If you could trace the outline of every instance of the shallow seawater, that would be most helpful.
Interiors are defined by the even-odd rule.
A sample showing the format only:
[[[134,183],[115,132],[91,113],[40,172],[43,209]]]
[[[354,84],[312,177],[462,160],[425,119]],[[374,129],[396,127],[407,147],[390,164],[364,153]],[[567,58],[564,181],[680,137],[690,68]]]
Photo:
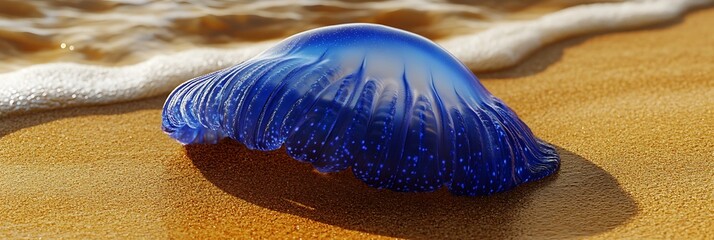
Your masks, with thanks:
[[[55,0],[51,1],[19,0],[0,0],[0,72],[7,72],[40,63],[57,62],[73,62],[113,66],[137,63],[159,54],[166,54],[199,47],[226,48],[236,48],[245,44],[281,38],[309,29],[321,26],[353,22],[379,23],[413,32],[434,39],[477,32],[505,22],[532,19],[571,6],[585,3],[614,1],[575,0],[523,1],[519,0],[495,1],[437,0],[407,1],[358,1],[354,0],[324,1],[301,0],[295,1],[281,0],[277,1],[177,0]]]

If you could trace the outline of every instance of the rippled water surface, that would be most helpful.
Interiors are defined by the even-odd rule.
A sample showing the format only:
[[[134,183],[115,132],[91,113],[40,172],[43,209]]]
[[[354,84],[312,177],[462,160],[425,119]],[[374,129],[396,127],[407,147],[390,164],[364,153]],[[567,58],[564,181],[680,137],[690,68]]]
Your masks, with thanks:
[[[474,1],[462,0],[440,1],[363,1],[351,0],[333,1],[287,0],[271,1],[183,0],[179,1],[161,0],[54,0],[50,1],[16,0],[0,0],[0,73],[39,63],[68,61],[104,65],[122,65],[135,63],[155,55],[200,47],[233,48],[248,43],[280,38],[302,31],[320,26],[352,22],[380,23],[414,32],[433,39],[480,31],[493,25],[511,21],[530,19],[567,7],[583,3],[600,2],[591,0],[509,1]]]

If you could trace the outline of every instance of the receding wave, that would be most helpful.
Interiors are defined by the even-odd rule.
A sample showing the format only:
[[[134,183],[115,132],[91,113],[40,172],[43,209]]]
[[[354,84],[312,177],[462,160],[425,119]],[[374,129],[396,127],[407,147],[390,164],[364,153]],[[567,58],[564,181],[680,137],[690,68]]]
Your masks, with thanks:
[[[109,67],[72,63],[38,64],[0,75],[0,116],[42,110],[74,106],[115,103],[165,94],[181,83],[200,74],[237,64],[255,55],[269,46],[271,42],[246,43],[236,49],[194,49],[168,55],[159,55],[132,65]],[[530,21],[514,22],[491,26],[485,31],[441,39],[436,41],[475,71],[489,71],[512,66],[534,51],[549,43],[562,39],[583,34],[643,26],[676,18],[688,9],[713,2],[710,0],[691,0],[687,1],[650,1],[580,5],[555,12]],[[261,21],[260,15],[221,15],[214,18],[198,18],[197,24],[219,24],[234,21]],[[414,8],[381,15],[371,16],[373,22],[385,21],[395,25],[392,14],[407,14],[402,11],[420,11]],[[319,11],[337,11],[350,5],[345,3],[326,6],[304,4],[312,8],[327,8]],[[424,22],[439,18],[422,11]],[[472,9],[463,13],[478,15],[478,11]],[[413,29],[406,29],[419,33],[419,24],[415,24]],[[38,41],[45,41],[42,35],[37,34]],[[227,34],[217,30],[214,34]],[[205,36],[204,32],[196,35]],[[181,31],[195,31],[189,29]]]
[[[103,0],[81,1],[74,0],[36,1],[0,0],[0,59],[4,59],[0,67],[1,73],[35,64],[53,62],[74,62],[98,65],[119,66],[134,64],[160,54],[174,53],[182,50],[205,47],[220,48],[233,48],[238,44],[283,38],[296,33],[321,26],[355,22],[378,23],[414,32],[433,39],[472,32],[483,29],[491,22],[501,21],[514,13],[488,9],[484,6],[448,3],[431,0],[368,2],[338,0],[324,1],[302,0],[280,1],[204,1],[200,2],[147,0]],[[66,48],[59,48],[63,42]]]

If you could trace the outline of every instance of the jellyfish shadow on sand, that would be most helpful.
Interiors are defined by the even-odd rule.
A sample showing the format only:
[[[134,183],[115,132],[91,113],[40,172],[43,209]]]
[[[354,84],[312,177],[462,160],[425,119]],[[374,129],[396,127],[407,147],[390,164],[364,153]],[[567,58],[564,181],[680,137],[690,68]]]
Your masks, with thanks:
[[[268,209],[306,218],[343,228],[391,237],[412,238],[481,238],[540,237],[557,238],[587,236],[606,231],[626,222],[637,212],[637,206],[631,197],[621,189],[616,180],[604,170],[579,156],[562,148],[558,148],[562,161],[561,169],[554,175],[540,181],[523,185],[506,192],[484,197],[467,197],[453,196],[445,189],[430,193],[403,193],[374,189],[355,179],[351,171],[327,174],[314,171],[310,164],[298,162],[287,155],[284,149],[267,152],[250,150],[233,140],[226,139],[215,145],[189,145],[185,147],[187,155],[208,181],[227,193],[251,203]]]

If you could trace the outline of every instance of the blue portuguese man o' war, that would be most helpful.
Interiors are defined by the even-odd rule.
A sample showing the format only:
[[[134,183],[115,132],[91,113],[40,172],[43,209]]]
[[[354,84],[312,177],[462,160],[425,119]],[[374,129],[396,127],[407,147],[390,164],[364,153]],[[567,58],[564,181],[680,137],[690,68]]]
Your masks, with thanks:
[[[320,172],[335,172],[350,168],[356,177],[372,187],[408,192],[433,191],[445,185],[453,193],[459,195],[487,195],[507,190],[520,184],[540,179],[554,173],[559,168],[559,157],[552,146],[536,137],[511,109],[485,89],[471,71],[449,53],[428,39],[402,30],[374,24],[346,24],[315,29],[292,36],[257,56],[240,64],[187,81],[171,93],[164,106],[162,127],[165,132],[183,144],[214,143],[225,137],[237,140],[251,149],[274,150],[285,146],[288,154],[297,160],[310,163]]]

